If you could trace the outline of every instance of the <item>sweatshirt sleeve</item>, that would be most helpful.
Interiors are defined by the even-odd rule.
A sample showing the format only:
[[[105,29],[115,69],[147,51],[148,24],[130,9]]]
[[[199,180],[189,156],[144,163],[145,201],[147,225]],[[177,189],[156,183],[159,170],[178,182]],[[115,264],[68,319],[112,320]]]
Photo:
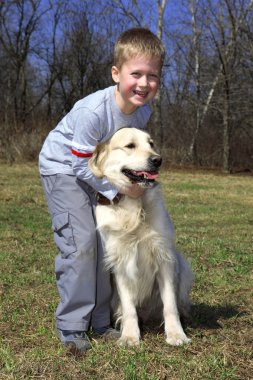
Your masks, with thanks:
[[[113,199],[119,190],[112,186],[105,177],[101,179],[95,177],[88,166],[88,161],[94,151],[96,146],[103,138],[103,126],[97,115],[86,108],[82,108],[75,111],[69,116],[72,119],[68,121],[74,126],[74,130],[72,144],[72,165],[73,171],[77,178],[87,183],[98,192],[102,194],[109,199]]]

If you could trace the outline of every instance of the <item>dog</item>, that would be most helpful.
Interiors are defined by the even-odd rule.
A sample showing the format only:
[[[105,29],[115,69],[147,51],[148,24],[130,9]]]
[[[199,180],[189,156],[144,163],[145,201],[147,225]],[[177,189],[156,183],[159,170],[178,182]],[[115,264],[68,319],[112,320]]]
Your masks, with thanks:
[[[162,161],[161,156],[155,152],[152,139],[148,133],[135,128],[122,128],[115,133],[110,140],[97,146],[89,162],[89,166],[94,175],[99,178],[106,177],[110,183],[120,190],[137,183],[146,189],[143,196],[136,199],[125,196],[119,197],[117,202],[107,202],[97,205],[96,210],[97,227],[100,232],[105,248],[105,265],[113,274],[115,281],[115,285],[112,305],[115,316],[120,319],[121,327],[121,336],[118,344],[131,346],[140,345],[140,331],[138,317],[147,322],[148,318],[163,319],[167,344],[179,346],[190,341],[183,330],[180,320],[180,314],[187,317],[191,304],[189,294],[192,285],[193,275],[189,265],[180,253],[175,248],[173,225],[169,215],[165,208],[161,187],[156,181]]]

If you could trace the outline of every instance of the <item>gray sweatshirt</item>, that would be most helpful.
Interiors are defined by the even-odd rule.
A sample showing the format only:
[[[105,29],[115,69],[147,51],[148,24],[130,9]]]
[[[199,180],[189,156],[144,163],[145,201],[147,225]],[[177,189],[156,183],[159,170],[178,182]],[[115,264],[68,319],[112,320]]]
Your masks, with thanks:
[[[81,180],[86,182],[98,192],[112,200],[117,193],[119,191],[109,183],[106,178],[99,179],[94,176],[90,170],[88,165],[88,161],[97,144],[106,141],[119,129],[125,127],[133,127],[141,129],[145,128],[151,114],[151,108],[148,104],[138,108],[135,112],[129,115],[122,113],[116,103],[114,92],[116,87],[112,86],[102,90],[98,91],[78,101],[70,111],[49,134],[44,143],[39,156],[39,170],[41,175],[52,175],[60,173],[70,175],[74,175]]]

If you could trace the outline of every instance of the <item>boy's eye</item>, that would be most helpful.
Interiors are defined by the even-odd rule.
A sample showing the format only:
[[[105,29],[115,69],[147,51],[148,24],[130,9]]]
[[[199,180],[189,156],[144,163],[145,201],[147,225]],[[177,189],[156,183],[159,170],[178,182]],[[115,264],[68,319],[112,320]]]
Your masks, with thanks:
[[[129,143],[129,144],[125,146],[125,147],[129,149],[133,149],[137,146],[133,143]]]
[[[149,74],[149,76],[151,79],[155,79],[155,80],[159,79],[159,76],[155,74]]]
[[[135,77],[139,77],[141,75],[137,72],[134,72],[130,74]]]

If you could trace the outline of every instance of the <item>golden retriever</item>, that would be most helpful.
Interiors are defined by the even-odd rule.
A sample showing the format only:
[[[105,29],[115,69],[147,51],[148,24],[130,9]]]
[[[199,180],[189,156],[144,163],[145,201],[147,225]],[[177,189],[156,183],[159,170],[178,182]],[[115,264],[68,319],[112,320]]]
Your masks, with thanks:
[[[97,205],[96,210],[97,225],[105,245],[105,259],[106,265],[114,275],[116,285],[113,299],[114,311],[121,321],[121,336],[118,342],[123,345],[138,345],[140,340],[139,316],[145,321],[150,317],[163,317],[165,326],[166,342],[172,345],[179,345],[189,342],[180,322],[180,314],[187,315],[191,304],[189,296],[193,278],[192,272],[184,258],[175,248],[173,227],[170,217],[165,208],[160,186],[156,181],[162,159],[154,150],[152,141],[148,133],[134,128],[122,128],[114,134],[110,140],[97,146],[92,157],[89,161],[89,165],[94,175],[101,178],[105,176],[111,183],[119,189],[129,186],[135,182],[146,188],[143,196],[135,199],[123,195],[116,205],[109,202],[104,205]]]

